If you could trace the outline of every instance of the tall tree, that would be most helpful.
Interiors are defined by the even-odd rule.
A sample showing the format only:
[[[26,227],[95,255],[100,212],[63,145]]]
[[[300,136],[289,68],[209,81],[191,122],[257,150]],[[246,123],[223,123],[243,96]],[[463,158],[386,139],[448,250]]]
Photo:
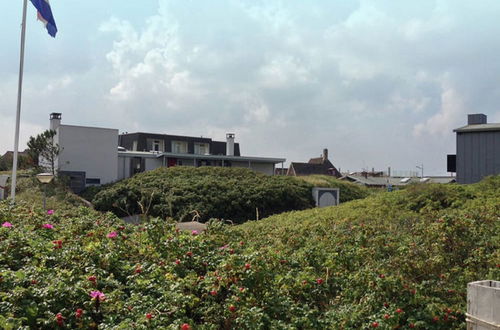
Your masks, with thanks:
[[[43,161],[44,165],[48,166],[51,173],[54,175],[56,170],[55,165],[58,156],[61,151],[61,147],[56,143],[54,138],[56,134],[56,130],[47,130],[40,134],[35,137],[31,136],[28,142],[28,153],[32,158],[37,166],[40,167],[40,158]]]

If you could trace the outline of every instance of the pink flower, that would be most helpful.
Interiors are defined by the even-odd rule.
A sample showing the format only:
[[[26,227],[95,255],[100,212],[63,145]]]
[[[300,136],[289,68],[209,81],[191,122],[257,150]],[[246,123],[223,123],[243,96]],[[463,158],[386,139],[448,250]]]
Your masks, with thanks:
[[[108,234],[107,235],[108,238],[113,238],[117,236],[117,232],[113,232],[115,231],[112,232]]]
[[[193,230],[193,231],[190,233],[194,236],[199,234],[197,230]]]
[[[49,223],[45,224],[44,223],[43,228],[50,229],[54,229],[54,226],[51,224],[47,224]]]
[[[89,293],[93,300],[94,299],[101,301],[104,301],[106,298],[105,294],[99,291],[93,291]]]
[[[13,225],[9,222],[4,222],[2,225],[2,227],[7,228],[11,228]]]
[[[53,215],[54,214],[54,210],[52,209],[48,210],[47,211],[47,215]]]

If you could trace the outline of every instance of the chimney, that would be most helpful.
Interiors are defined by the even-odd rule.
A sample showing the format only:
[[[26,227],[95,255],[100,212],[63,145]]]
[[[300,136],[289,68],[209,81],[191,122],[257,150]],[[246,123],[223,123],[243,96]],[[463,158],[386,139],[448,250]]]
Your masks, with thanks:
[[[61,113],[51,113],[50,116],[50,129],[53,130],[58,130],[56,129],[60,126],[61,120]]]
[[[487,116],[484,114],[468,114],[468,125],[472,125],[485,124],[487,123]]]
[[[226,136],[226,155],[229,156],[234,156],[234,144],[235,134],[233,133],[227,133]]]
[[[324,150],[323,148],[323,152],[322,156],[323,162],[327,161],[328,159],[328,150],[326,147]]]

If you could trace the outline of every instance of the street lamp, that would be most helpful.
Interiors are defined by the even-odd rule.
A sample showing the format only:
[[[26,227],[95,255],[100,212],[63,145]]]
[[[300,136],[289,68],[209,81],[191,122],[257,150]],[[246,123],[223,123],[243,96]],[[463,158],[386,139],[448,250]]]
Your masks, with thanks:
[[[420,166],[416,166],[416,168],[421,170],[421,177],[423,180],[424,174],[424,166],[423,164]]]
[[[39,173],[41,174],[37,174],[36,176],[39,182],[42,183],[44,192],[43,205],[44,211],[46,208],[46,185],[50,183],[53,180],[54,176],[52,173]]]

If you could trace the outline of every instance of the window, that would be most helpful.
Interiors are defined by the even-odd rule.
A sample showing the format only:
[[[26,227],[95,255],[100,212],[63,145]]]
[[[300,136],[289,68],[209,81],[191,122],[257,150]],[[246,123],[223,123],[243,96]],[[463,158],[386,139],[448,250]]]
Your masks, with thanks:
[[[154,151],[158,152],[163,151],[163,143],[162,143],[163,141],[158,140],[154,140],[153,143],[153,151]]]
[[[195,154],[208,155],[209,153],[209,144],[207,143],[195,143],[194,146],[194,152]]]
[[[172,152],[175,153],[188,153],[187,142],[183,141],[172,141]]]
[[[163,152],[164,150],[164,141],[160,139],[147,139],[147,150],[155,152]]]
[[[86,178],[86,184],[90,185],[90,184],[94,185],[92,184],[100,185],[100,178]]]
[[[134,141],[133,142],[132,151],[137,151],[137,143],[138,145],[137,140],[136,140]]]

